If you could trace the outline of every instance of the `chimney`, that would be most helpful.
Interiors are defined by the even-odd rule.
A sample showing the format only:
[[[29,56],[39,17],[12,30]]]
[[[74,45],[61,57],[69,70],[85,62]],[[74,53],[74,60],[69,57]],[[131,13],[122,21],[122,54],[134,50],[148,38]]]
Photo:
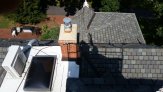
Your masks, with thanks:
[[[78,52],[77,37],[77,24],[71,24],[71,19],[67,17],[63,19],[64,23],[65,24],[61,24],[60,29],[59,39],[58,42],[61,47],[62,53],[62,61],[75,61],[78,57]]]

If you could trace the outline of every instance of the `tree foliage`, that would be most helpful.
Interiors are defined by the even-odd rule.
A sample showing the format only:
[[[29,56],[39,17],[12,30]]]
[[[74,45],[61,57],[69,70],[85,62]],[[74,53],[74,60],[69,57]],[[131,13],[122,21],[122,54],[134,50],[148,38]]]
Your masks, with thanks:
[[[15,21],[23,24],[32,23],[32,24],[40,22],[41,20],[45,18],[45,13],[43,9],[45,8],[44,4],[43,6],[41,1],[43,0],[23,0],[23,1],[20,5],[16,11],[14,18]]]
[[[100,11],[105,12],[109,12],[110,11],[111,12],[120,10],[119,9],[119,1],[117,0],[101,0],[101,4],[102,8],[101,6]]]
[[[150,11],[150,13],[154,16],[150,17],[147,17],[149,16],[145,17],[141,16],[137,17],[139,21],[140,26],[144,36],[147,42],[147,44],[163,45],[162,39],[163,41],[163,21],[162,23],[163,19],[163,2],[160,0],[136,0],[138,1],[130,0],[132,1],[125,0],[121,0],[121,10],[126,9],[124,8],[129,9],[143,9],[149,11]],[[126,3],[130,3],[128,5],[128,7]]]

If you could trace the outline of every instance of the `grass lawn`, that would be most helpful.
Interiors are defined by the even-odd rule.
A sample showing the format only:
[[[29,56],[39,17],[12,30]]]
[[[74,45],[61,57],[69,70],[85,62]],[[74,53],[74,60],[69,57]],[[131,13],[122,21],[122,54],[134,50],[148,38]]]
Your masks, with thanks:
[[[4,17],[2,16],[4,15],[0,15],[0,28],[9,28],[13,23],[14,22]]]

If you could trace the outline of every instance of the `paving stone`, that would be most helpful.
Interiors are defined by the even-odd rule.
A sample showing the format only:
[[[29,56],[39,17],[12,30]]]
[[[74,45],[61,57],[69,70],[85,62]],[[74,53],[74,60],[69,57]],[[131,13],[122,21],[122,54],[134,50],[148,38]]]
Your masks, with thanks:
[[[147,62],[148,61],[142,61],[142,63],[144,66]]]
[[[127,55],[130,56],[131,54],[131,52],[127,52]]]
[[[161,59],[160,64],[162,64],[163,66],[163,61]]]
[[[134,52],[130,53],[134,56],[136,55],[136,52]]]
[[[133,76],[132,73],[128,73],[128,77],[132,77]]]
[[[156,73],[160,73],[160,69],[156,69]]]
[[[140,73],[141,71],[141,69],[136,69],[136,73]]]
[[[163,77],[162,74],[158,74],[158,78],[159,78]]]
[[[134,68],[138,68],[138,65],[134,65]]]
[[[127,52],[123,52],[123,55],[127,55]]]
[[[163,60],[163,56],[161,56],[160,55],[159,60]]]
[[[153,65],[149,65],[149,69],[153,69],[154,68]]]
[[[144,56],[143,59],[145,60],[149,60],[148,57],[149,56]]]
[[[154,60],[158,60],[158,56],[154,56]]]
[[[156,52],[156,50],[155,49],[151,49],[152,52]]]
[[[148,65],[146,64],[144,64],[143,67],[144,69],[148,69]]]
[[[152,55],[157,55],[156,52],[152,52]]]
[[[145,73],[145,69],[141,69],[141,73]]]
[[[149,56],[153,54],[150,52],[145,53]]]
[[[163,69],[163,65],[159,65],[159,69]]]
[[[142,49],[138,49],[138,52],[142,52],[143,50]]]
[[[130,69],[126,69],[126,73],[130,73],[132,71]]]
[[[143,56],[139,56],[139,59],[142,60],[143,60]]]
[[[155,63],[154,59],[153,61],[152,59],[151,64],[154,65]]]
[[[123,76],[126,77],[127,77],[127,74],[129,73],[123,73]]]
[[[3,52],[7,52],[7,48],[3,48],[2,50]]]
[[[128,56],[124,56],[124,59],[128,59]]]
[[[143,72],[143,77],[146,78],[148,77],[148,74],[144,73]]]
[[[142,55],[146,55],[146,52],[142,52]]]
[[[4,59],[0,58],[0,63],[2,63]]]
[[[160,65],[162,63],[159,61],[155,61],[157,65]]]
[[[139,72],[138,77],[142,78],[144,76],[142,75],[144,74],[140,73]]]
[[[116,52],[121,52],[121,49],[120,48],[116,48]]]
[[[152,74],[148,74],[148,77],[151,78],[152,78]]]
[[[143,65],[139,65],[139,68],[142,69],[143,67]]]
[[[157,56],[161,56],[161,52],[157,52],[157,54],[156,52]]]
[[[129,68],[132,69],[134,68],[134,65],[129,65]]]
[[[155,69],[151,69],[151,73],[155,73],[157,71]]]
[[[0,48],[0,52],[3,52],[3,48],[1,46]]]
[[[155,64],[153,65],[154,69],[156,69],[160,66],[156,64]]]
[[[137,60],[136,63],[136,64],[140,65],[138,64],[141,64],[141,61],[139,60]]]
[[[128,65],[124,65],[123,68],[128,68]]]
[[[131,72],[134,73],[135,73],[136,70],[135,69],[131,69]]]
[[[131,60],[131,64],[136,64],[136,61],[135,60]]]
[[[1,58],[5,58],[6,55],[1,55]]]
[[[133,73],[133,77],[136,78],[138,77],[138,74],[137,73]]]
[[[131,60],[135,58],[133,56],[129,56],[130,61]]]
[[[131,64],[131,61],[130,60],[126,60],[126,64]]]
[[[147,73],[151,73],[150,69],[146,69],[145,72]]]
[[[137,52],[137,55],[140,55],[138,56],[142,55],[142,52]]]
[[[134,60],[138,60],[139,58],[139,56],[134,56]]]
[[[149,60],[154,60],[154,57],[153,56],[149,56]]]
[[[157,78],[158,77],[156,73],[154,73],[153,76],[155,78]]]

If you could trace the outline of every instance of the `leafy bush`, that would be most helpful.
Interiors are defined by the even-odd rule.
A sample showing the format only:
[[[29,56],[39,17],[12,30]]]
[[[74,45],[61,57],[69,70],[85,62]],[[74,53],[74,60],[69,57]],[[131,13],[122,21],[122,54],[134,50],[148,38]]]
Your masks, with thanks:
[[[11,22],[11,21],[6,18],[5,18],[2,16],[0,16],[0,28],[8,28]]]
[[[58,39],[59,33],[59,27],[55,27],[53,28],[44,30],[41,36],[40,37],[41,40],[51,40]]]

